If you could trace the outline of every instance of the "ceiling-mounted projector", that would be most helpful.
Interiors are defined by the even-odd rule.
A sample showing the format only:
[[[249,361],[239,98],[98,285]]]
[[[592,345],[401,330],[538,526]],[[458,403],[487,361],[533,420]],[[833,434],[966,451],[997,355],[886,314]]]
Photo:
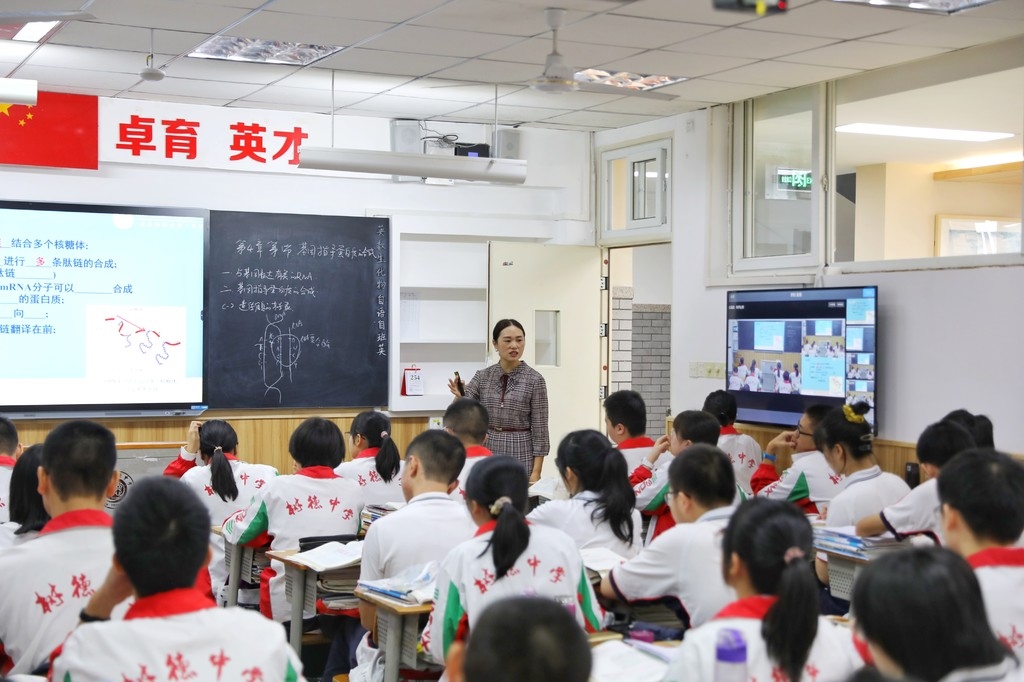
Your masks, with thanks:
[[[713,0],[713,5],[714,9],[755,12],[759,14],[782,12],[787,10],[788,4],[787,0]]]

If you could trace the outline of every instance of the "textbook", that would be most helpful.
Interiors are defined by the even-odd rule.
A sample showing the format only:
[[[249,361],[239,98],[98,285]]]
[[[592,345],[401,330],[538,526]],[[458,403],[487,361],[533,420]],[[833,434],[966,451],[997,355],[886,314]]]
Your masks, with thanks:
[[[541,479],[529,487],[528,494],[531,497],[538,497],[550,500],[563,499],[568,499],[570,496],[567,488],[561,478],[551,477],[542,477]]]
[[[420,604],[432,602],[436,588],[436,579],[440,563],[432,561],[425,564],[412,566],[389,578],[369,581],[358,581],[358,587],[375,593],[412,604]]]
[[[626,679],[630,682],[661,682],[664,678],[668,665],[661,656],[653,655],[647,648],[643,649],[627,644],[623,641],[609,641],[593,648],[593,664],[591,676],[592,682],[620,682]],[[673,649],[667,649],[668,654],[674,653]]]
[[[819,550],[827,551],[857,559],[868,559],[883,553],[900,547],[899,541],[890,533],[869,537],[858,537],[853,526],[846,527],[814,528],[814,547]]]
[[[592,548],[581,548],[580,553],[585,567],[588,571],[588,575],[591,571],[602,578],[606,577],[612,568],[625,562],[627,560],[613,551],[605,547],[594,547]]]
[[[364,535],[371,524],[378,519],[402,508],[406,504],[399,502],[391,502],[382,504],[374,504],[366,505],[362,510],[360,514],[360,533]]]
[[[326,571],[354,566],[358,566],[361,560],[363,545],[362,541],[355,540],[344,544],[336,541],[328,542],[313,549],[292,555],[290,559],[294,562],[304,565],[318,572]]]

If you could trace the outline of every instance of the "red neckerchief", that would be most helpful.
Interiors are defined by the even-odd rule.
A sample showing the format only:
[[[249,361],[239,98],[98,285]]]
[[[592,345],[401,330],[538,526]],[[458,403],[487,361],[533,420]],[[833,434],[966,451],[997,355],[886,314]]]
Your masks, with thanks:
[[[110,528],[112,524],[112,517],[103,510],[83,509],[63,513],[47,522],[39,532],[40,536],[54,532],[80,527],[103,527]]]
[[[487,447],[480,445],[466,446],[466,455],[467,459],[471,458],[491,456],[493,453]]]
[[[358,453],[353,459],[374,458],[377,454],[380,448],[366,448]]]
[[[652,439],[646,436],[640,436],[623,440],[616,446],[619,450],[634,449],[644,447],[651,447],[656,443]]]
[[[302,468],[295,472],[296,475],[319,479],[324,479],[339,478],[339,477],[330,466],[312,466]]]
[[[178,588],[143,597],[139,597],[123,616],[125,620],[141,618],[155,618],[179,615],[217,607],[213,601],[194,588]]]
[[[777,601],[778,597],[771,595],[757,595],[740,599],[731,603],[722,609],[713,619],[740,618],[763,620],[767,612]]]
[[[494,530],[496,526],[497,521],[498,520],[494,519],[483,524],[479,526],[473,536],[476,537],[486,533]],[[532,525],[528,519],[527,521],[527,525]]]
[[[0,455],[0,466],[13,467],[17,461],[14,458],[6,455]]]
[[[966,559],[970,566],[975,569],[986,567],[1024,567],[1024,548],[1008,547],[997,547],[982,550],[973,554]]]
[[[739,431],[738,432],[732,424],[727,426],[723,426],[720,431],[720,435],[741,435]]]

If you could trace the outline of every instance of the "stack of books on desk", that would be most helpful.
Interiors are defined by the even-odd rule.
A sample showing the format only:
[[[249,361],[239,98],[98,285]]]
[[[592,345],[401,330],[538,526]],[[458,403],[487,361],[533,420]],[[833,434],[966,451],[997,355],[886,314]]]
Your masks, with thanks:
[[[413,566],[401,572],[390,578],[368,581],[359,581],[358,587],[373,593],[411,604],[420,604],[432,602],[436,588],[436,581],[439,565],[435,560],[425,564]]]
[[[372,523],[378,519],[391,513],[404,506],[404,503],[396,502],[390,502],[382,504],[372,504],[364,506],[360,514],[360,535],[365,535],[366,531]]]
[[[880,554],[900,547],[899,541],[889,533],[871,537],[858,537],[853,526],[848,527],[823,527],[814,529],[814,545],[816,549],[849,557],[853,559],[868,560],[876,557]]]
[[[328,542],[313,549],[293,555],[291,560],[304,565],[318,573],[317,582],[317,595],[328,608],[335,609],[357,608],[359,600],[353,595],[359,575],[363,544],[360,540],[346,543]]]

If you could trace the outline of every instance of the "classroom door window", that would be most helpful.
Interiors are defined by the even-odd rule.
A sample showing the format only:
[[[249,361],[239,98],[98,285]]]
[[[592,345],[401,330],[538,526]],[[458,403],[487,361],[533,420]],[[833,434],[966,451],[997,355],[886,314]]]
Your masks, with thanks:
[[[535,363],[539,366],[560,366],[559,335],[560,311],[538,310],[535,313]]]

